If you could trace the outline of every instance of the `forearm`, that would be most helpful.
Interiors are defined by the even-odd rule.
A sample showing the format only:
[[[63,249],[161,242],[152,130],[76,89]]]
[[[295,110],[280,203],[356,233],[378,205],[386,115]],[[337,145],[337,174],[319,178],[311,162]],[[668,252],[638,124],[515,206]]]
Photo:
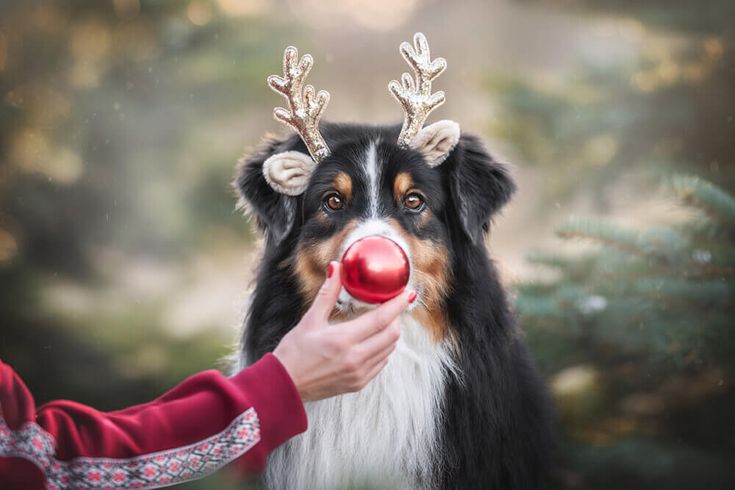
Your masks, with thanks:
[[[237,467],[247,472],[258,472],[263,468],[267,454],[284,441],[306,429],[306,418],[299,395],[284,368],[273,355],[267,356],[232,378],[228,378],[215,371],[207,371],[191,377],[161,397],[149,403],[114,412],[105,413],[71,401],[55,401],[36,409],[31,393],[9,366],[0,363],[0,482],[9,481],[21,472],[28,473],[25,488],[38,488],[38,471],[49,488],[76,487],[148,488],[177,483],[206,475],[237,459]]]

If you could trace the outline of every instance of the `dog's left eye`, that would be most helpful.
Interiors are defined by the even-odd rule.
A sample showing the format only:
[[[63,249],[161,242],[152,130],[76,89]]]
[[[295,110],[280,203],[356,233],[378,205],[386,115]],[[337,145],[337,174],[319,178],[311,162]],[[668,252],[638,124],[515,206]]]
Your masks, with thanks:
[[[334,211],[341,210],[344,206],[344,201],[340,195],[336,192],[332,192],[327,194],[323,197],[322,204],[325,209],[329,211]]]
[[[416,192],[410,192],[405,196],[404,201],[404,206],[411,211],[418,212],[424,209],[425,203],[424,199],[422,195]]]

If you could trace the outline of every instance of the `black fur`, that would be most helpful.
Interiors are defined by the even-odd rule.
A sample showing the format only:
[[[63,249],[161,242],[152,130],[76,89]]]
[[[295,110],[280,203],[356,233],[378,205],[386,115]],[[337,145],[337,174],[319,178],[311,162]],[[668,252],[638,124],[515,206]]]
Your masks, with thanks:
[[[452,291],[445,304],[449,321],[460,346],[457,362],[461,372],[461,380],[450,379],[447,386],[442,436],[443,464],[436,470],[436,488],[531,489],[544,488],[553,444],[551,408],[545,388],[522,338],[483,240],[491,218],[509,199],[516,188],[505,167],[492,159],[476,137],[464,135],[445,162],[432,170],[418,152],[399,148],[395,143],[400,127],[324,124],[321,131],[332,150],[332,156],[320,164],[303,196],[296,198],[286,197],[273,191],[264,180],[261,169],[263,161],[273,153],[292,149],[306,152],[303,144],[297,136],[273,142],[241,165],[235,184],[268,237],[256,284],[242,346],[249,359],[253,360],[273,349],[282,336],[297,323],[306,306],[288,264],[299,240],[317,240],[337,231],[340,225],[338,219],[349,219],[348,214],[335,219],[328,229],[309,218],[318,210],[322,188],[327,187],[336,168],[351,171],[365,150],[366,143],[380,137],[380,158],[390,163],[384,167],[386,174],[409,168],[420,186],[428,191],[432,220],[420,229],[415,227],[411,217],[396,210],[387,210],[407,231],[444,244],[449,250],[453,278]],[[363,204],[356,202],[351,212],[359,215]]]

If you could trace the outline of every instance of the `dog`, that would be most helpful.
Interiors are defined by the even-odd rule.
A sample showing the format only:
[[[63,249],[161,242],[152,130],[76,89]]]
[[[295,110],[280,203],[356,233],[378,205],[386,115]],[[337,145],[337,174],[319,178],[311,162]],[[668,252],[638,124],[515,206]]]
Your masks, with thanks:
[[[305,404],[310,428],[270,454],[264,477],[269,489],[389,488],[542,489],[549,470],[554,441],[553,414],[547,391],[530,355],[484,241],[492,219],[517,189],[507,167],[494,159],[478,137],[461,132],[457,123],[444,120],[424,127],[417,112],[404,104],[404,125],[364,125],[292,120],[300,113],[320,115],[328,97],[300,84],[312,65],[309,57],[299,61],[294,48],[288,48],[284,60],[284,76],[269,80],[271,86],[288,98],[292,111],[275,117],[297,129],[298,135],[271,137],[253,154],[240,160],[234,184],[242,203],[264,233],[265,244],[245,322],[241,353],[244,365],[273,350],[282,337],[296,325],[317,294],[330,260],[337,260],[354,241],[373,235],[389,237],[403,248],[411,265],[409,286],[419,294],[413,305],[400,317],[402,336],[385,369],[361,391]],[[417,33],[414,46],[402,44],[401,51],[418,74],[413,81],[392,82],[391,90],[399,101],[424,97],[425,109],[439,99],[420,83],[437,76],[423,36]],[[334,319],[349,319],[369,307],[342,290],[333,315]]]

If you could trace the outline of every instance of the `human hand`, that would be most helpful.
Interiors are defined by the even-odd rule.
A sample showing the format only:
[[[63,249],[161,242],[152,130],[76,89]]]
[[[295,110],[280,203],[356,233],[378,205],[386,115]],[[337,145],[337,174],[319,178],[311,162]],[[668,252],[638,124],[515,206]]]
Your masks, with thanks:
[[[286,334],[273,352],[287,370],[304,401],[323,399],[343,393],[359,391],[373,379],[387,363],[389,354],[393,351],[400,336],[400,329],[397,318],[416,297],[415,291],[405,291],[396,297],[352,320],[330,325],[328,319],[336,303],[341,287],[342,266],[339,262],[331,262],[329,275],[317,295],[312,305],[296,327]]]

